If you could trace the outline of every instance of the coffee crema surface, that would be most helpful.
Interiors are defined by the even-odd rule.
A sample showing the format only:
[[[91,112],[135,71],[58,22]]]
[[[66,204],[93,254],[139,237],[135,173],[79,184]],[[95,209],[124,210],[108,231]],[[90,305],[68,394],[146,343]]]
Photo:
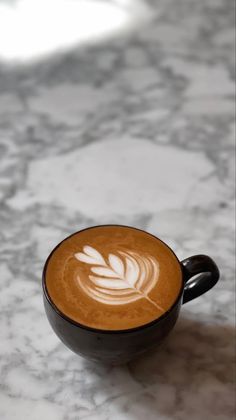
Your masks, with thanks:
[[[182,286],[182,274],[180,265],[174,253],[161,241],[150,234],[135,228],[122,226],[106,225],[86,229],[67,238],[56,247],[48,259],[45,271],[46,288],[53,303],[63,314],[82,325],[94,328],[108,330],[122,330],[137,327],[148,323],[162,316],[175,302]]]

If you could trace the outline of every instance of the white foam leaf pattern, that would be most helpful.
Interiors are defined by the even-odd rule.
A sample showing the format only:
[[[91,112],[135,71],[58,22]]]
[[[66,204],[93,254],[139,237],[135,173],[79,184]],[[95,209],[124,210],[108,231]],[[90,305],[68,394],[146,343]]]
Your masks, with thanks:
[[[88,246],[84,246],[83,250],[84,252],[85,253],[91,257],[96,261],[102,264],[106,264],[104,259],[100,253],[94,248],[90,246],[86,245]]]
[[[79,252],[79,253],[74,254],[74,255],[79,261],[84,262],[88,264],[99,265],[106,265],[106,263],[104,259],[100,253],[95,249],[89,246],[84,246],[83,249],[84,253]]]
[[[117,251],[120,256],[110,253],[106,262],[105,258],[93,247],[87,245],[83,247],[83,253],[81,252],[74,254],[75,258],[82,263],[93,265],[90,270],[94,275],[89,275],[89,281],[83,282],[81,276],[76,277],[82,290],[92,298],[102,303],[112,305],[123,305],[144,298],[164,313],[164,309],[148,296],[156,284],[159,278],[159,263],[154,257],[148,256],[142,256],[135,252],[131,251]]]
[[[116,273],[122,277],[124,276],[124,265],[121,259],[117,256],[113,254],[109,254],[108,260],[109,258],[109,263],[111,267]]]
[[[89,276],[90,280],[97,286],[99,286],[107,288],[107,290],[110,290],[111,286],[110,281],[110,279],[102,278],[104,277]],[[123,280],[116,279],[116,280],[112,282],[112,289],[120,289],[122,290],[127,288],[127,283]]]
[[[88,255],[81,253],[77,253],[73,255],[75,256],[75,258],[80,261],[88,264],[95,264],[95,262],[93,258],[88,256]]]
[[[127,280],[131,287],[135,287],[135,285],[137,281],[139,278],[139,270],[140,272],[139,266],[134,258],[127,256],[126,259],[126,276]]]
[[[92,267],[91,270],[93,273],[107,277],[113,278],[117,278],[118,276],[117,272],[113,271],[111,268],[101,267]]]

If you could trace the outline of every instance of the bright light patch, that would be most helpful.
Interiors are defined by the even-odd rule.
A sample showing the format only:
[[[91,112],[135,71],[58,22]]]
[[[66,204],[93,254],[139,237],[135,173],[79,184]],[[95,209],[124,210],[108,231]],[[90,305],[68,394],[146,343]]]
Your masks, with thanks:
[[[132,0],[103,1],[89,0],[20,0],[11,4],[7,3],[0,4],[0,59],[15,60],[22,60],[33,59],[43,55],[49,54],[58,50],[64,50],[75,45],[87,42],[95,41],[129,26],[137,11],[130,7]]]

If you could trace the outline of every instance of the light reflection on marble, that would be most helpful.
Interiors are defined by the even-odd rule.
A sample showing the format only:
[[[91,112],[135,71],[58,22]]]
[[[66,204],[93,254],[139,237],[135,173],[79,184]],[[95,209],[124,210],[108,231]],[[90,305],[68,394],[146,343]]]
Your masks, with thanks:
[[[84,420],[144,420],[190,420],[231,420],[234,415],[235,403],[233,382],[234,336],[234,251],[233,247],[234,185],[234,127],[233,74],[234,62],[233,39],[233,11],[228,0],[207,0],[203,3],[190,0],[148,1],[157,16],[147,27],[141,27],[136,32],[87,49],[77,50],[30,67],[13,68],[1,63],[0,82],[0,225],[0,303],[0,420]],[[160,236],[174,249],[180,259],[195,253],[209,253],[218,263],[222,273],[221,280],[211,292],[184,306],[177,326],[159,350],[125,366],[113,368],[88,362],[73,354],[61,344],[50,328],[43,310],[40,278],[44,261],[52,247],[70,233],[90,225],[110,222],[137,226]]]
[[[99,0],[39,0],[24,0],[8,1],[0,0],[0,39],[4,40],[0,45],[0,59],[17,62],[26,62],[31,63],[56,53],[64,52],[75,47],[83,45],[93,44],[109,37],[119,34],[128,32],[139,25],[143,22],[151,18],[150,11],[147,4],[142,2],[142,0],[117,0],[113,1]]]

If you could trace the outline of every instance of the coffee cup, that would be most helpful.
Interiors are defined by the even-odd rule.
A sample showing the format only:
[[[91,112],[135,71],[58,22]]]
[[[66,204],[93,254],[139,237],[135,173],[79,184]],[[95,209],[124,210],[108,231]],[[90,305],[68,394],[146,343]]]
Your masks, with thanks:
[[[156,236],[136,228],[119,225],[102,225],[88,228],[75,233],[64,240],[53,249],[45,264],[42,279],[44,304],[49,322],[57,335],[66,346],[77,354],[92,360],[112,364],[120,364],[125,363],[147,351],[156,348],[169,333],[176,323],[182,305],[202,295],[214,286],[219,278],[219,271],[214,261],[207,255],[195,255],[187,258],[180,262],[171,248]]]

